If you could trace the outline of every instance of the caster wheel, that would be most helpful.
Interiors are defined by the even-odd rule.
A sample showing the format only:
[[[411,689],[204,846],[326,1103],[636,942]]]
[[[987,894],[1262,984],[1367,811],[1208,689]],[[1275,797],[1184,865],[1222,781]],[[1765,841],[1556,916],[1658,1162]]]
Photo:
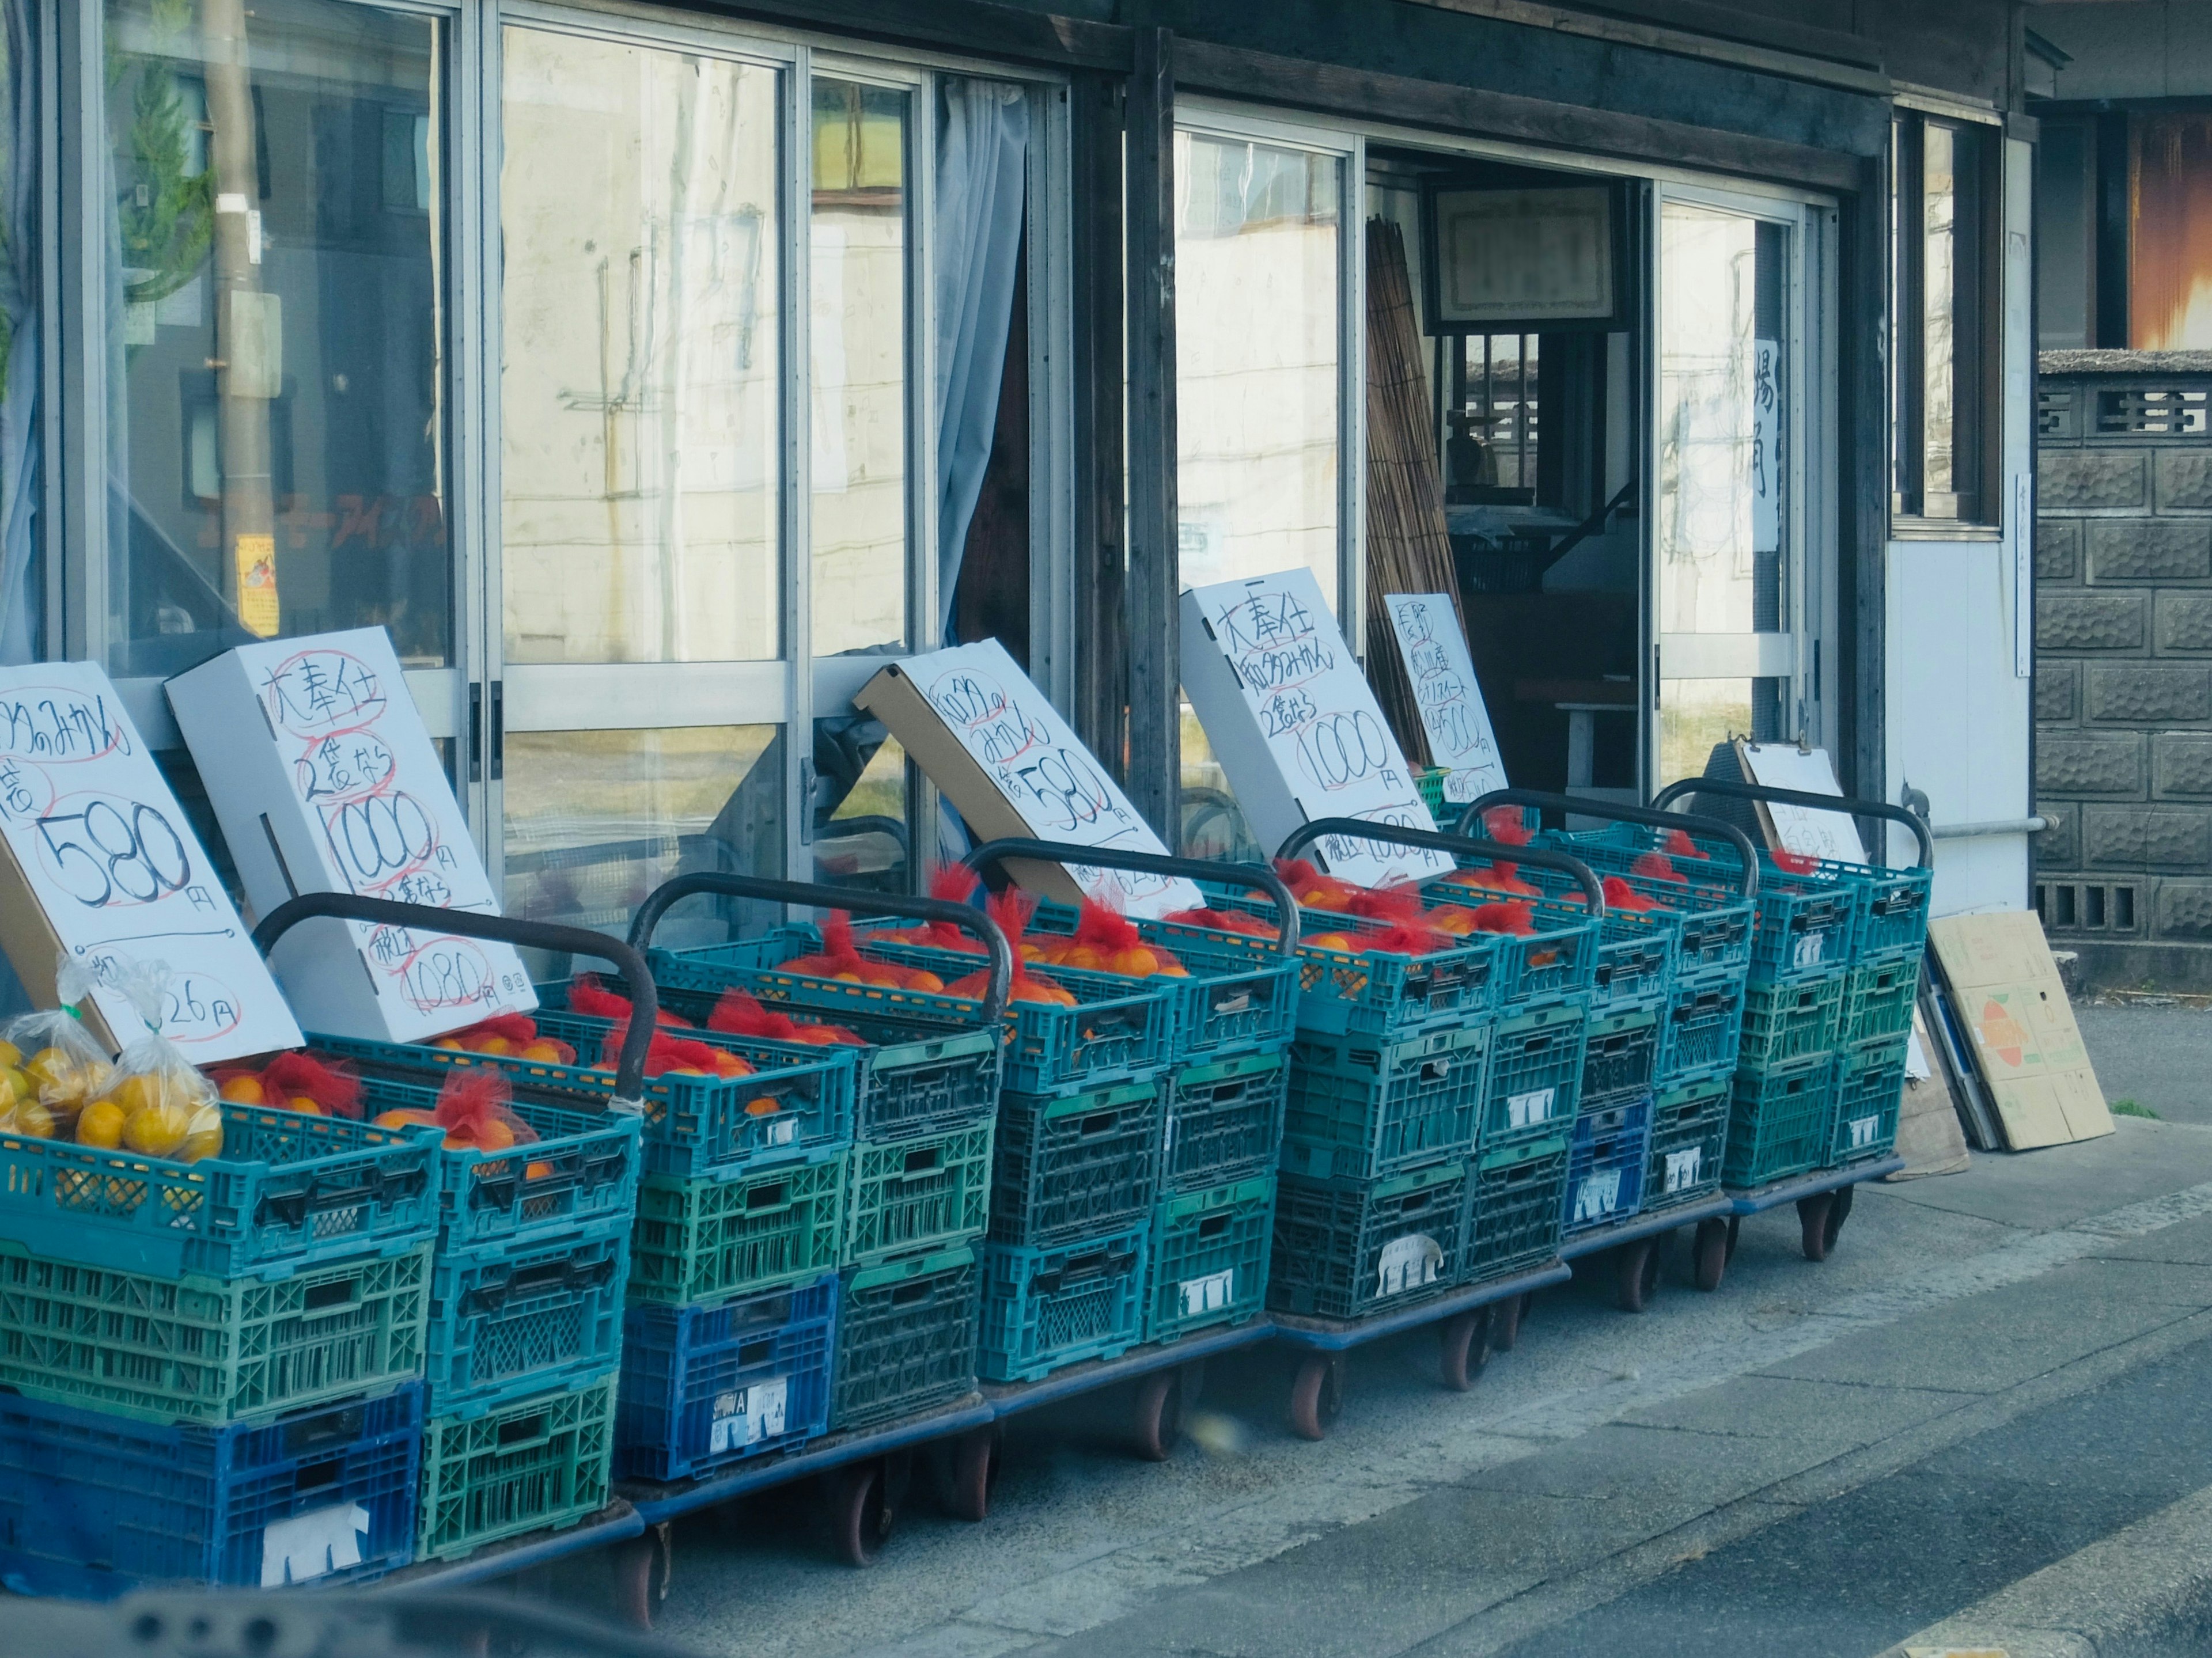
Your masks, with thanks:
[[[995,1424],[969,1430],[944,1447],[933,1463],[939,1505],[951,1517],[981,1523],[988,1515],[990,1496],[999,1476],[1001,1435]]]
[[[1167,1461],[1180,1434],[1185,1404],[1182,1370],[1171,1367],[1155,1371],[1141,1378],[1136,1386],[1132,1431],[1134,1452],[1140,1460],[1157,1462]]]
[[[659,1606],[666,1597],[672,1565],[672,1540],[671,1525],[665,1522],[650,1527],[642,1535],[625,1540],[611,1552],[611,1559],[615,1610],[619,1619],[639,1631],[650,1631]]]
[[[1341,1412],[1345,1392],[1345,1359],[1341,1354],[1310,1354],[1302,1360],[1291,1386],[1288,1420],[1294,1433],[1309,1441],[1320,1441],[1325,1436],[1327,1426]]]
[[[1829,1220],[1834,1206],[1834,1193],[1822,1193],[1798,1200],[1797,1208],[1801,1223],[1801,1243],[1803,1254],[1809,1261],[1820,1262],[1826,1260],[1835,1235]]]
[[[1489,1344],[1492,1354],[1511,1351],[1516,1345],[1528,1297],[1517,1295],[1492,1304]]]
[[[1717,1217],[1700,1221],[1696,1232],[1693,1244],[1694,1282],[1699,1290],[1709,1292],[1717,1290],[1724,1278],[1729,1254],[1729,1224]]]
[[[1851,1211],[1856,1187],[1855,1184],[1841,1187],[1834,1193],[1824,1230],[1825,1242],[1829,1251],[1832,1251],[1842,1227]]]
[[[1741,1217],[1731,1216],[1727,1221],[1726,1260],[1731,1262],[1736,1250]]]
[[[1646,1238],[1619,1245],[1613,1252],[1616,1303],[1622,1311],[1640,1314],[1657,1291],[1660,1274],[1661,1254],[1656,1239]]]
[[[892,1531],[896,1510],[890,1499],[889,1472],[883,1460],[869,1460],[840,1467],[826,1477],[833,1550],[840,1559],[856,1568],[872,1564]]]
[[[1492,1351],[1491,1333],[1492,1309],[1486,1306],[1452,1316],[1439,1326],[1441,1378],[1444,1388],[1457,1392],[1468,1391],[1489,1362]]]

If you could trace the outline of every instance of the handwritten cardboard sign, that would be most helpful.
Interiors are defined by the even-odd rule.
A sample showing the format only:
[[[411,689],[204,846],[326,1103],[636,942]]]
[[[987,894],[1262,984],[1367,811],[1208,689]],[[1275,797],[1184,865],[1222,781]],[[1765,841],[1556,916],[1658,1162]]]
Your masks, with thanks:
[[[1757,809],[1771,830],[1771,842],[1792,853],[1836,861],[1863,863],[1868,855],[1853,819],[1846,813],[1762,801]],[[1764,786],[1842,798],[1831,760],[1824,748],[1803,751],[1789,743],[1760,744],[1738,739],[1735,746],[1747,780]]]
[[[134,966],[161,961],[171,969],[161,1029],[199,1065],[301,1044],[301,1032],[204,851],[104,672],[94,664],[73,662],[0,670],[0,939],[25,987],[42,1006],[53,1006],[58,951],[86,965],[95,981],[92,1014],[116,1047],[143,1035],[144,1019],[113,987]]]
[[[1185,590],[1181,599],[1181,647],[1182,683],[1249,824],[1263,844],[1273,847],[1308,821],[1342,817],[1429,831],[1436,827],[1371,690],[1327,607],[1310,571],[1303,567],[1273,575]],[[1333,874],[1366,884],[1432,878],[1453,867],[1448,856],[1382,842],[1330,835],[1315,847]]]
[[[904,659],[881,671],[853,701],[883,721],[979,835],[990,838],[1018,836],[1157,854],[1167,849],[1080,740],[995,639]],[[1069,902],[1083,895],[1133,916],[1153,917],[1203,903],[1199,890],[1188,880],[1072,865],[1015,867],[1016,879]]]
[[[1444,594],[1388,595],[1384,602],[1421,717],[1432,762],[1446,770],[1442,793],[1447,801],[1463,804],[1509,785],[1468,647],[1450,596]]]
[[[168,683],[167,693],[254,908],[264,914],[298,892],[332,891],[496,914],[498,905],[438,755],[410,697],[400,665],[382,629],[368,629],[239,647]],[[535,1007],[527,974],[512,947],[376,924],[315,920],[296,928],[276,945],[273,964],[301,1016],[319,1031],[399,1042],[422,1040],[501,1012]]]

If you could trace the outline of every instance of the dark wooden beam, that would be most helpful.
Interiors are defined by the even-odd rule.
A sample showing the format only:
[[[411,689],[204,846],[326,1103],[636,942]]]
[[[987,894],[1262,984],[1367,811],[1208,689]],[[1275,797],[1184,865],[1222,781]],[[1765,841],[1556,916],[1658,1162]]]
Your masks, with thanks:
[[[1121,26],[1057,15],[1024,6],[994,3],[988,0],[680,0],[689,9],[883,41],[977,54],[1007,62],[1127,73],[1131,63],[1131,30]]]
[[[1249,100],[1294,106],[1338,116],[1540,143],[1607,156],[1656,161],[1844,191],[1860,187],[1863,157],[1643,117],[1326,64],[1179,37],[1176,45],[1176,78],[1184,88],[1237,96]]]
[[[1875,799],[1887,799],[1886,730],[1886,588],[1890,480],[1889,390],[1883,342],[1887,336],[1890,247],[1887,162],[1879,158],[1867,161],[1860,190],[1841,203],[1838,228],[1840,275],[1838,623],[1834,635],[1841,654],[1833,678],[1839,698],[1837,748],[1844,792]]]
[[[1126,774],[1128,693],[1128,645],[1125,571],[1122,215],[1124,77],[1078,74],[1068,88],[1071,105],[1075,489],[1075,707],[1068,712],[1077,732],[1120,782]]]
[[[1166,29],[1138,30],[1126,114],[1125,255],[1127,288],[1128,662],[1128,755],[1126,791],[1135,807],[1172,849],[1179,845],[1180,723],[1178,622],[1174,179],[1174,120],[1178,39]]]

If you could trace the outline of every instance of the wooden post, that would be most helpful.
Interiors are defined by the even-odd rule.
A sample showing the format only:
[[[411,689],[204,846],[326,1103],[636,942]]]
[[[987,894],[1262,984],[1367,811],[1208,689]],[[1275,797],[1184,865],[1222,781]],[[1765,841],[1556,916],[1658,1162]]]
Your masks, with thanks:
[[[1128,663],[1129,687],[1127,796],[1171,849],[1179,847],[1180,693],[1179,686],[1174,210],[1174,39],[1169,30],[1147,27],[1136,30],[1127,116],[1125,251],[1127,288]]]
[[[1073,203],[1072,219],[1075,404],[1075,702],[1070,723],[1119,783],[1126,783],[1129,684],[1125,565],[1122,221],[1124,76],[1077,75],[1070,84]]]

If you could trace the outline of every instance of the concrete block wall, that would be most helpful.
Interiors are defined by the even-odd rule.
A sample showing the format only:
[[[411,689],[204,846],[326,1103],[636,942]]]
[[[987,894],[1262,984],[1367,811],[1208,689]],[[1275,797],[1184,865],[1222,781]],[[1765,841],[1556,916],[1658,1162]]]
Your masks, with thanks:
[[[2035,705],[2037,809],[2052,825],[2036,842],[2035,900],[2053,938],[2080,952],[2089,986],[2212,989],[2212,358],[2160,353],[2045,353],[2039,410]]]

